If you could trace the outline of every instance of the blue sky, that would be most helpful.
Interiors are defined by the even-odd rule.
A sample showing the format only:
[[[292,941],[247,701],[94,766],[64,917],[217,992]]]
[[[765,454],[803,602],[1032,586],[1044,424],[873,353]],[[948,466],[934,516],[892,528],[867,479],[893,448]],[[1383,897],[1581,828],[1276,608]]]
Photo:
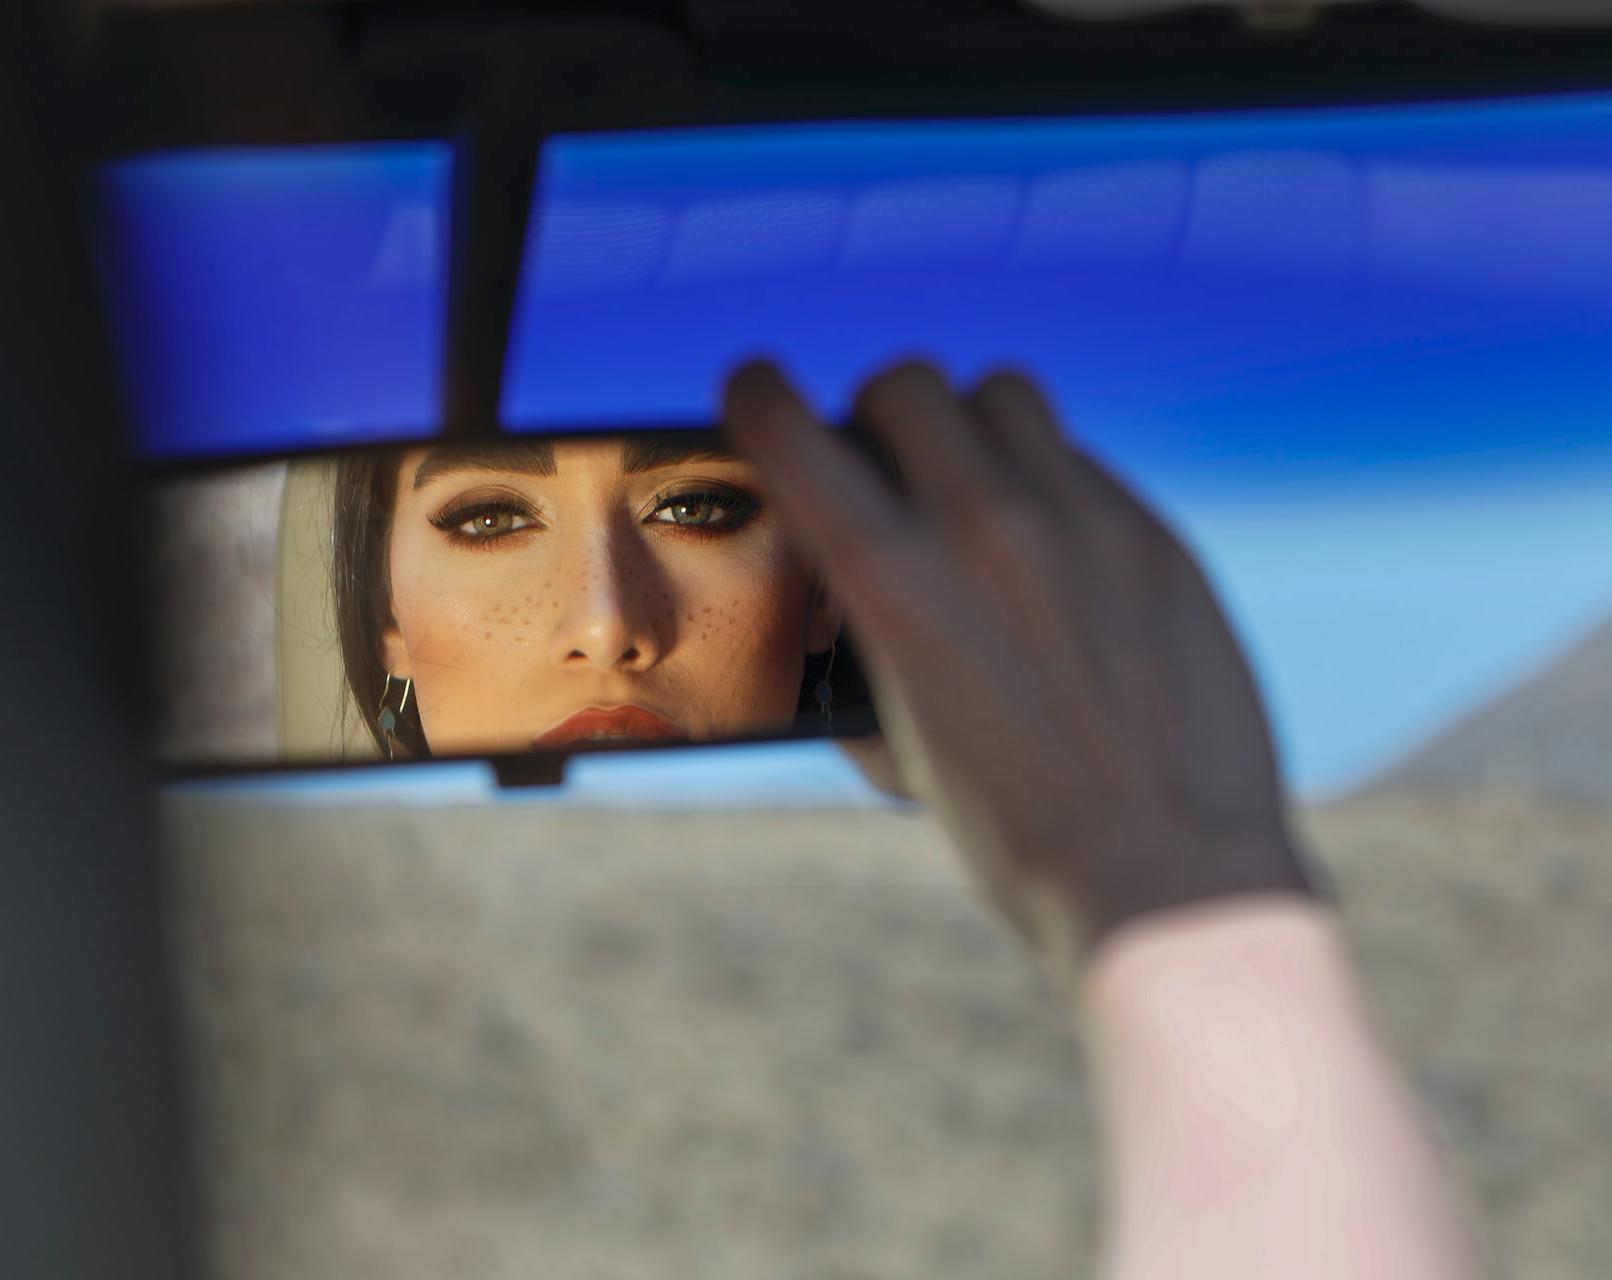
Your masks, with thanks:
[[[1612,614],[1612,467],[1532,482],[1353,491],[1315,499],[1300,493],[1180,512],[1180,521],[1210,566],[1267,693],[1289,774],[1303,794],[1320,798],[1348,790],[1452,720],[1555,658],[1589,628]]]
[[[446,231],[454,152],[445,142],[203,149],[135,156],[106,165],[99,175],[98,249],[106,308],[138,445],[148,456],[212,455],[362,442],[433,433],[440,428],[447,287]]]

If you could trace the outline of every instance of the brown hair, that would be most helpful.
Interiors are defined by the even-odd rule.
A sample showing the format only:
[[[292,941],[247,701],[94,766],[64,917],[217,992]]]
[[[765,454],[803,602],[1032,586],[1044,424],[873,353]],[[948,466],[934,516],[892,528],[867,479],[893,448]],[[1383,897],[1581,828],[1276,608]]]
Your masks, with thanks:
[[[382,637],[392,620],[388,551],[402,450],[390,449],[343,456],[338,465],[333,493],[332,580],[335,617],[346,680],[366,730],[384,754],[386,743],[375,718],[386,684]],[[830,677],[835,715],[845,718],[835,726],[860,731],[871,717],[871,698],[851,642],[843,633],[838,641]],[[831,654],[807,655],[797,706],[796,729],[809,730],[816,726],[821,715],[813,694],[828,668]],[[392,734],[400,754],[425,758],[431,754],[417,712],[417,699],[411,698]]]
[[[382,634],[392,621],[390,592],[389,549],[397,474],[404,454],[399,449],[344,456],[338,465],[333,493],[332,580],[335,616],[346,680],[364,727],[384,753],[387,744],[376,718],[388,675],[383,659]],[[393,732],[395,742],[409,756],[429,755],[417,709],[417,699],[411,698]]]

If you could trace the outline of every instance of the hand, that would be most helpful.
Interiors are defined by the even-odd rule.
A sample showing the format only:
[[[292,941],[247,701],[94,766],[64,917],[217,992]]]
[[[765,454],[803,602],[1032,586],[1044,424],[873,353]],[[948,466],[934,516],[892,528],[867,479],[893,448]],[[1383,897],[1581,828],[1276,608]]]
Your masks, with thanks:
[[[1261,706],[1243,657],[1198,567],[1173,534],[1109,473],[1066,442],[1043,398],[1024,376],[998,373],[961,398],[927,365],[900,365],[872,379],[858,395],[857,416],[890,452],[910,491],[904,499],[843,441],[818,425],[798,395],[770,364],[738,369],[726,387],[725,416],[734,440],[766,475],[774,507],[841,597],[872,683],[881,724],[903,785],[935,808],[986,889],[1054,971],[1071,970],[1086,947],[1137,916],[1228,895],[1309,890],[1286,826],[1274,755]]]

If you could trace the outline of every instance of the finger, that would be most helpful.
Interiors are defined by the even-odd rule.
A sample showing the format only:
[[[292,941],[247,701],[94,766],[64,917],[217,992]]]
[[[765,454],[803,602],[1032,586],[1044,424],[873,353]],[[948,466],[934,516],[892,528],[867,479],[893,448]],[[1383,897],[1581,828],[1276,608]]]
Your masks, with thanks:
[[[970,395],[984,431],[997,446],[1000,454],[1028,484],[1057,489],[1063,498],[1073,498],[1080,509],[1150,528],[1162,528],[1162,523],[1135,492],[1061,430],[1056,414],[1033,379],[1014,370],[999,370],[985,377]]]
[[[1121,526],[1135,537],[1163,543],[1179,548],[1181,540],[1147,501],[1104,464],[1078,448],[1073,455],[1074,464],[1085,500],[1099,518],[1110,524]]]
[[[890,450],[918,506],[945,521],[989,506],[1000,487],[1004,475],[981,438],[979,423],[933,367],[916,361],[893,366],[869,380],[858,393],[855,413]]]
[[[901,539],[907,522],[896,497],[869,464],[822,426],[787,380],[768,362],[751,362],[732,372],[724,389],[723,414],[732,439],[762,472],[770,498],[790,535],[802,549],[819,560],[828,583],[854,611],[870,592],[865,566]]]
[[[889,795],[904,799],[918,799],[911,786],[903,779],[897,758],[882,735],[872,734],[862,737],[836,739],[836,745],[854,764],[870,784]]]
[[[1048,634],[1074,649],[1083,634],[1085,613],[1100,602],[1089,594],[1102,581],[1105,554],[1100,511],[1079,451],[1064,434],[1052,409],[1032,379],[1014,370],[996,370],[984,377],[968,395],[983,438],[987,440],[1015,492],[1045,514],[1046,524],[1039,555],[1031,557],[1046,579],[1039,586],[1047,613],[1063,615],[1062,625],[1048,627]],[[1049,569],[1047,549],[1056,545],[1057,571]]]
[[[1085,651],[1094,670],[1108,663],[1103,653],[1115,633],[1126,635],[1137,623],[1136,608],[1154,599],[1157,587],[1179,561],[1179,543],[1136,494],[1102,464],[1065,435],[1044,395],[1028,376],[1005,369],[986,376],[970,395],[981,427],[1021,489],[1049,504],[1066,536],[1061,572],[1046,586],[1048,615],[1048,632],[1073,651]],[[1094,633],[1102,633],[1108,640],[1093,646]]]
[[[1060,504],[1067,498],[1071,477],[1071,447],[1060,428],[1056,416],[1035,383],[1026,375],[1010,370],[997,370],[983,378],[968,395],[967,402],[974,413],[983,437],[989,442],[1000,466],[1010,473],[1014,483],[1044,501]]]

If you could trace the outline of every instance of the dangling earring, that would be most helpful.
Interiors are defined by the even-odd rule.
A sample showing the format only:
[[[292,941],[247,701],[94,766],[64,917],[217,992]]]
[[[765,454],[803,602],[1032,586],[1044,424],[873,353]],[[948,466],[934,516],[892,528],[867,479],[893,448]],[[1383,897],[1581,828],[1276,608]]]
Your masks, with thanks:
[[[819,706],[825,733],[832,735],[832,706],[833,688],[829,680],[837,653],[837,638],[831,645],[829,661],[822,676],[814,688],[813,695]]]
[[[386,703],[395,677],[388,671],[376,715],[376,722],[382,734],[388,760],[394,759],[394,737],[398,722],[407,705],[412,688],[412,678],[402,678],[402,693],[395,709]]]

